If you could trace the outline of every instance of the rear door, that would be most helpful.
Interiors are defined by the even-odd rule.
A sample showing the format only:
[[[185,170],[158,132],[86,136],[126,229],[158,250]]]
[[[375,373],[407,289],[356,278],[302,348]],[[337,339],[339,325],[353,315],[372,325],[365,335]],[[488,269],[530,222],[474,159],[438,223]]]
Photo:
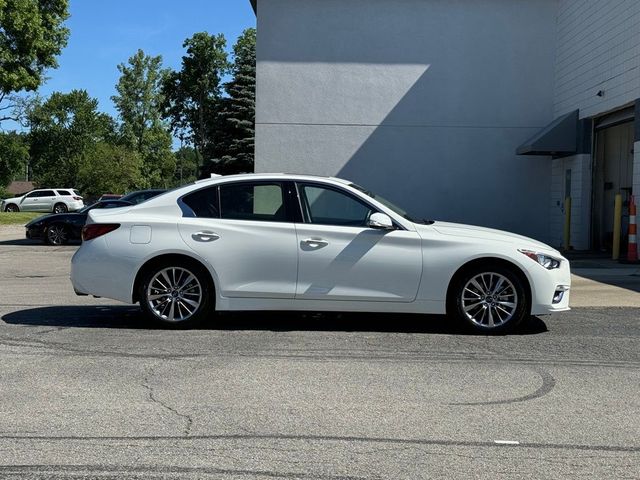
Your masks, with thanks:
[[[412,302],[416,298],[422,273],[422,261],[421,240],[417,232],[403,229],[399,227],[395,230],[380,230],[367,227],[368,219],[375,209],[347,191],[333,186],[314,183],[298,183],[298,193],[303,211],[304,223],[296,224],[298,243],[299,263],[296,299],[321,300],[338,300],[396,302]]]
[[[295,226],[291,220],[287,189],[294,187],[288,182],[244,181],[223,184],[219,186],[208,187],[185,196],[180,201],[185,217],[178,223],[182,239],[191,249],[211,264],[217,275],[221,295],[227,297],[294,299],[297,270],[297,255]]]
[[[38,206],[37,211],[46,212],[53,211],[53,207],[55,203],[58,198],[53,190],[41,190],[40,192]]]

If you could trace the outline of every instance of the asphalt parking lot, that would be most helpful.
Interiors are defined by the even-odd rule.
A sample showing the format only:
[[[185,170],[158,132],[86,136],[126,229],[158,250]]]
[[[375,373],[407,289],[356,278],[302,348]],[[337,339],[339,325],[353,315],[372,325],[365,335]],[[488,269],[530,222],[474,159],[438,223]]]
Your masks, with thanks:
[[[403,315],[340,315],[261,313],[224,315],[206,327],[191,331],[160,330],[145,323],[137,308],[102,299],[75,296],[68,280],[69,260],[76,247],[46,247],[18,239],[19,230],[6,229],[0,233],[0,406],[0,478],[225,478],[236,479],[597,478],[638,478],[640,470],[640,309],[637,278],[597,272],[576,282],[577,308],[565,314],[530,319],[517,334],[499,337],[467,336],[455,330],[443,318]]]

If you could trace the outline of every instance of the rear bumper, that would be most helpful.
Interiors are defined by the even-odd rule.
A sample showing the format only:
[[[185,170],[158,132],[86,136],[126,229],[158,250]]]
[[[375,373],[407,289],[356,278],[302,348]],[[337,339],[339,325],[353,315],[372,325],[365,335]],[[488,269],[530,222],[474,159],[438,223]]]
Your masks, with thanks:
[[[74,202],[69,202],[67,203],[67,207],[69,211],[76,211],[84,207],[84,205],[83,201],[72,201]]]

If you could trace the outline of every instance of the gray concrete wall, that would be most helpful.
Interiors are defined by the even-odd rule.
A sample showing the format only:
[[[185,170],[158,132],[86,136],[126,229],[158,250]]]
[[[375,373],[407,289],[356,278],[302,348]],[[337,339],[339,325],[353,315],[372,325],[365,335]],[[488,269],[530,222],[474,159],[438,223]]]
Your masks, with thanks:
[[[256,172],[277,171],[343,176],[374,190],[419,216],[504,228],[549,241],[550,161],[545,158],[515,156],[516,147],[552,120],[557,0],[455,0],[260,0],[258,14],[258,51],[256,133]]]

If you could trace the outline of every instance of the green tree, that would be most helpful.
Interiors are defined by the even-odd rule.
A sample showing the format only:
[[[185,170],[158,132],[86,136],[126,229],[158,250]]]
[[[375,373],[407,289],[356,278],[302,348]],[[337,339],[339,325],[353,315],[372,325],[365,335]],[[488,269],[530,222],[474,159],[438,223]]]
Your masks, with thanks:
[[[174,181],[175,186],[183,185],[197,179],[200,169],[200,164],[198,156],[194,148],[189,146],[183,146],[175,152],[176,162],[176,171]]]
[[[181,71],[168,74],[163,85],[165,101],[163,105],[163,116],[170,121],[171,126],[177,137],[193,146],[201,158],[211,158],[214,153],[215,139],[215,125],[212,125],[211,119],[216,117],[222,92],[221,80],[229,68],[226,51],[226,40],[222,34],[212,35],[206,32],[198,32],[184,42],[183,46],[186,50],[186,55],[182,59]]]
[[[233,48],[232,80],[224,85],[227,96],[221,99],[218,114],[215,118],[215,128],[217,132],[213,159],[203,166],[203,174],[215,173],[226,174],[252,172],[254,168],[255,106],[256,48],[256,31],[253,27],[244,31],[237,41]]]
[[[0,133],[0,189],[7,186],[11,181],[16,179],[20,175],[24,176],[29,158],[29,153],[28,144],[24,135],[16,132],[8,132],[6,133]]]
[[[68,42],[69,30],[63,25],[68,16],[68,0],[0,0],[0,122],[7,120],[20,120],[22,113],[20,99],[15,93],[22,91],[34,91],[44,82],[46,69],[58,67],[57,57]]]
[[[164,102],[161,87],[166,71],[162,69],[162,57],[146,55],[141,49],[129,59],[127,64],[118,65],[121,75],[116,87],[118,95],[112,97],[121,119],[121,133],[124,141],[138,152],[143,162],[143,173],[147,186],[169,186],[175,169],[175,159],[171,150],[172,140],[171,135],[160,114],[160,105]]]
[[[85,90],[73,90],[69,93],[54,92],[45,102],[37,101],[28,112],[28,116],[31,162],[35,180],[43,185],[74,187],[78,185],[80,168],[88,151],[101,141],[115,142],[115,123],[109,115],[98,112],[98,101],[90,97]]]
[[[85,195],[98,196],[104,193],[124,193],[130,190],[141,188],[146,184],[141,174],[143,163],[138,153],[123,145],[117,145],[105,142],[100,142],[84,152],[78,175],[78,186]]]

